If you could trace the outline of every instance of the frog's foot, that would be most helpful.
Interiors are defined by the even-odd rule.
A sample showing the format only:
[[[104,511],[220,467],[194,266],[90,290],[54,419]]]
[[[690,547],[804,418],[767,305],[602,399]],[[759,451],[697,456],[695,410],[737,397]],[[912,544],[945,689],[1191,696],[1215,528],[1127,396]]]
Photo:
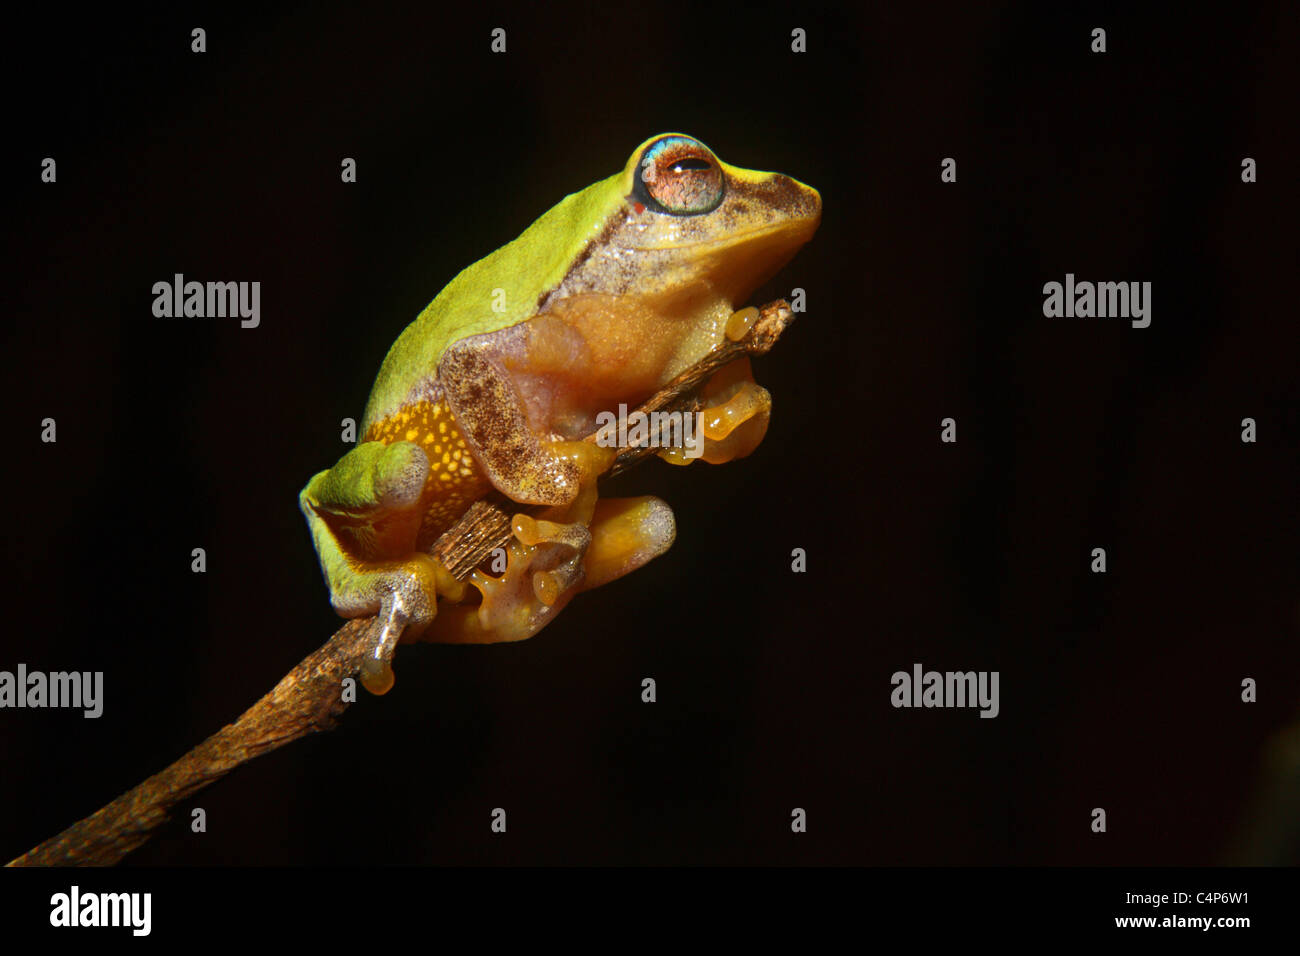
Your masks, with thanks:
[[[699,418],[702,422],[702,436],[696,436],[700,444],[694,450],[674,447],[661,450],[659,456],[672,464],[690,464],[697,456],[714,465],[747,456],[755,450],[765,435],[770,418],[771,398],[767,390],[754,382],[748,358],[742,358],[725,366],[713,375],[700,391],[703,407]]]
[[[512,530],[524,556],[532,559],[528,563],[532,571],[532,591],[537,600],[548,607],[554,605],[562,595],[581,583],[584,571],[582,559],[591,541],[591,535],[587,525],[579,523],[559,523],[536,519],[523,513],[513,517]],[[559,546],[557,553],[563,558],[551,568],[552,563],[540,549]],[[527,573],[527,568],[519,573]]]
[[[506,571],[498,579],[476,568],[467,579],[483,596],[476,609],[456,608],[453,613],[462,623],[448,625],[449,630],[467,633],[472,636],[448,637],[436,636],[429,639],[463,642],[516,641],[531,637],[555,616],[579,589],[584,577],[583,558],[592,539],[588,526],[597,502],[596,477],[612,463],[614,451],[583,442],[557,442],[549,445],[549,453],[574,464],[582,478],[582,486],[570,504],[551,507],[537,515],[517,514],[512,519],[513,537],[506,547]],[[471,625],[465,615],[471,610],[475,620]]]
[[[570,543],[557,543],[553,523],[538,520],[538,544],[525,544],[516,538],[507,547],[507,571],[498,579],[475,570],[468,580],[484,594],[481,606],[445,605],[423,639],[448,643],[489,643],[521,640],[532,636],[556,616],[576,592],[603,585],[639,567],[666,551],[675,538],[675,523],[670,507],[657,497],[603,500],[594,504],[590,514],[590,528],[582,527],[587,542],[581,555],[573,555]],[[524,538],[534,539],[531,528],[524,528]],[[566,566],[577,558],[577,574]],[[550,604],[544,599],[552,596],[551,587],[559,588]],[[583,535],[565,531],[570,541]]]
[[[415,553],[409,559],[399,562],[385,562],[354,569],[354,577],[330,597],[337,612],[348,618],[374,613],[360,670],[361,683],[372,693],[382,696],[395,683],[391,665],[397,643],[404,638],[408,641],[419,636],[436,617],[439,580],[451,577],[432,557]]]
[[[396,644],[404,637],[416,637],[435,618],[438,594],[456,599],[464,588],[433,557],[413,551],[422,516],[421,502],[430,471],[427,453],[412,442],[381,443],[373,440],[354,447],[330,470],[316,474],[299,496],[300,507],[309,524],[336,612],[345,617],[377,616],[370,626],[369,641],[360,674],[363,683],[372,693],[383,694],[393,685],[391,662]]]
[[[506,546],[506,569],[500,577],[494,577],[479,570],[472,571],[468,581],[482,593],[481,603],[472,610],[478,626],[474,631],[489,636],[481,639],[493,641],[516,641],[530,637],[542,628],[567,604],[582,582],[584,573],[582,560],[592,538],[587,526],[580,522],[561,523],[520,514],[512,520],[515,537]]]

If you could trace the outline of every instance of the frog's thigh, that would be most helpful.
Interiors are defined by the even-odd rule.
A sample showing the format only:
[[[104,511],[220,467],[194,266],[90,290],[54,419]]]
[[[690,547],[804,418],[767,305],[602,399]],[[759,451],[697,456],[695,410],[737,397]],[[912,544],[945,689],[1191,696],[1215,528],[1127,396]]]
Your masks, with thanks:
[[[485,354],[483,347],[472,338],[450,345],[439,363],[438,377],[455,420],[492,484],[510,499],[521,503],[559,505],[572,501],[584,480],[582,464],[540,440],[531,429],[521,400],[508,375]]]
[[[417,634],[435,617],[440,580],[456,584],[434,559],[413,549],[421,515],[419,505],[430,464],[423,450],[408,441],[387,445],[371,441],[355,447],[330,470],[315,475],[300,494],[300,507],[307,519],[336,611],[345,618],[376,614],[372,646],[362,671],[362,680],[371,691],[383,694],[393,682],[389,662],[402,632]]]

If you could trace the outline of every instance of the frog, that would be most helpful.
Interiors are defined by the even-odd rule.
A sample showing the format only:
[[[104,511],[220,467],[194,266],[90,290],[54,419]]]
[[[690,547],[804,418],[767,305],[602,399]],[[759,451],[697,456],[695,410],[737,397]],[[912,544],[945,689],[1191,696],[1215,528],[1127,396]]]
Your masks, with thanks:
[[[609,469],[616,449],[588,440],[603,413],[635,406],[754,322],[758,310],[739,305],[813,237],[821,220],[821,198],[816,189],[786,175],[724,164],[702,141],[683,133],[663,133],[641,142],[620,171],[564,198],[511,241],[458,273],[399,335],[379,368],[359,428],[360,440],[332,467],[313,476],[298,496],[334,608],[343,617],[373,616],[358,676],[370,692],[384,695],[394,684],[392,663],[397,645],[417,640],[484,645],[528,639],[552,620],[577,593],[615,581],[668,551],[677,534],[672,508],[655,496],[601,499],[597,480]],[[704,460],[715,465],[747,456],[762,442],[770,419],[771,397],[754,379],[747,357],[720,367],[701,390]],[[502,567],[481,565],[458,579],[434,554],[433,544],[477,501],[495,492],[516,507]],[[690,464],[680,448],[663,448],[658,455],[673,464]]]

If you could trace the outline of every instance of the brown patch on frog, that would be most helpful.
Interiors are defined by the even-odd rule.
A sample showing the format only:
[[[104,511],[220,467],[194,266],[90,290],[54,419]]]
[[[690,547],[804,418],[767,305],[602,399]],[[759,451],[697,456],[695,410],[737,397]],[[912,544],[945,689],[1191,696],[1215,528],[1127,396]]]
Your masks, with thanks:
[[[791,211],[791,218],[799,218],[810,215],[816,210],[816,204],[807,190],[790,177],[780,174],[774,174],[758,182],[728,180],[729,194],[741,200],[748,199],[756,202],[765,207]],[[731,208],[743,213],[747,207],[733,202]]]
[[[525,503],[551,505],[565,504],[573,498],[579,476],[572,463],[558,461],[533,433],[521,402],[509,380],[482,352],[480,345],[459,343],[445,353],[439,367],[439,377],[452,412],[468,439],[472,452],[493,486],[513,500]]]
[[[595,249],[607,244],[616,231],[627,223],[631,215],[628,206],[621,206],[622,217],[616,215],[611,216],[600,233],[588,241],[576,257],[563,277],[554,287],[539,295],[535,308],[536,312],[543,312],[556,292],[563,288],[570,278],[578,274]]]

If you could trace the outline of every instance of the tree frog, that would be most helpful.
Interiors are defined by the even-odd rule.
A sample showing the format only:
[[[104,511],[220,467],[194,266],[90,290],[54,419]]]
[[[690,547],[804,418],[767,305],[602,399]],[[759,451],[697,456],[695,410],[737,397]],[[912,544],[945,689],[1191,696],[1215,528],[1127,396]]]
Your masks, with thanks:
[[[668,550],[676,534],[672,510],[657,497],[597,500],[595,479],[610,466],[615,450],[580,440],[597,430],[597,415],[635,406],[731,336],[739,339],[756,310],[736,307],[813,236],[821,217],[819,192],[787,176],[729,166],[692,136],[663,133],[638,145],[621,172],[564,198],[514,240],[460,272],[398,337],[381,366],[361,422],[362,441],[331,468],[315,475],[299,495],[335,609],[343,616],[377,615],[360,677],[370,691],[383,694],[393,685],[391,662],[398,640],[484,643],[525,639],[549,622],[574,594],[619,578]],[[771,403],[743,358],[720,369],[704,387],[704,460],[719,463],[749,454],[766,432]],[[493,489],[520,505],[548,506],[515,515],[503,573],[480,567],[459,581],[429,552],[432,545],[473,503]],[[690,463],[674,448],[659,454],[674,463]]]

